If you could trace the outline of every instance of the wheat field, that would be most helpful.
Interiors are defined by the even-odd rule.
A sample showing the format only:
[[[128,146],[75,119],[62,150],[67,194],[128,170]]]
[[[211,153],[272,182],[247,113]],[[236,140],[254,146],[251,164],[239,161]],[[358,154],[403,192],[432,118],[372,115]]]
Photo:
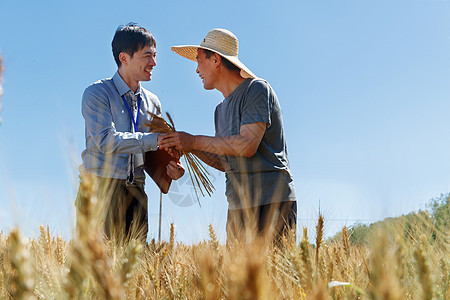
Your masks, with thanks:
[[[255,240],[250,243],[220,245],[213,228],[209,228],[209,239],[198,244],[189,246],[176,242],[173,223],[169,242],[141,244],[133,240],[121,245],[104,240],[99,230],[87,226],[69,242],[51,234],[49,227],[41,226],[39,239],[24,239],[17,228],[6,234],[0,233],[0,299],[7,299],[449,299],[448,234],[435,230],[432,223],[422,223],[413,226],[395,222],[377,231],[366,245],[354,245],[350,243],[347,229],[343,228],[340,237],[327,241],[323,241],[323,228],[325,220],[320,215],[315,232],[310,233],[304,228],[298,244],[292,239],[286,238],[283,247],[275,247]],[[308,235],[316,236],[314,240],[309,240]]]

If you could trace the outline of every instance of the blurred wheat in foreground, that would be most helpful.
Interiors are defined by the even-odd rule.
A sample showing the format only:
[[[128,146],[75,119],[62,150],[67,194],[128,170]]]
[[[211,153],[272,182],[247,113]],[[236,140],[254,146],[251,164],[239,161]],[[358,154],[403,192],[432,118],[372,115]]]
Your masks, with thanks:
[[[219,243],[213,226],[209,225],[209,239],[195,245],[188,246],[175,241],[175,228],[171,225],[169,242],[142,244],[133,239],[118,244],[104,238],[96,211],[102,209],[91,185],[81,185],[87,205],[85,210],[81,210],[73,240],[68,242],[57,236],[52,236],[49,227],[41,226],[38,239],[24,239],[19,230],[15,229],[8,234],[0,233],[0,299],[449,299],[449,244],[448,227],[450,219],[449,194],[433,200],[429,206],[429,210],[376,223],[369,226],[359,225],[346,228],[332,238],[324,240],[325,219],[320,212],[315,232],[308,232],[305,227],[298,245],[292,236],[284,237],[284,243],[275,247],[257,239],[246,243],[230,243],[226,246]]]
[[[449,278],[448,233],[437,227],[436,219],[431,217],[427,212],[421,212],[412,219],[402,218],[384,222],[365,240],[355,243],[356,232],[351,228],[344,228],[340,234],[327,241],[323,241],[325,217],[319,216],[315,234],[304,229],[299,245],[286,237],[284,246],[275,248],[261,243],[220,245],[213,227],[209,227],[210,238],[196,245],[188,246],[174,241],[175,231],[172,225],[170,242],[140,244],[134,240],[124,245],[118,245],[105,240],[95,227],[82,227],[70,242],[51,235],[48,227],[40,226],[40,238],[24,240],[17,228],[7,235],[0,232],[0,299],[449,299]],[[311,244],[308,235],[315,236],[316,245]],[[448,198],[446,209],[448,214]],[[448,225],[447,218],[444,228]]]

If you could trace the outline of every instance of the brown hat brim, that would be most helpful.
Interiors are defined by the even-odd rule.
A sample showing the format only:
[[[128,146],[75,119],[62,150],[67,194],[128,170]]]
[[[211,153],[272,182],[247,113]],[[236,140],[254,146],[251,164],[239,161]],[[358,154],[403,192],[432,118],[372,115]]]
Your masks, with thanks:
[[[199,48],[208,50],[216,53],[220,55],[228,60],[236,66],[241,69],[241,76],[245,78],[256,78],[256,76],[239,60],[237,56],[232,56],[223,54],[216,50],[207,47],[191,45],[182,45],[178,46],[172,46],[170,49],[181,56],[196,62],[197,52]]]

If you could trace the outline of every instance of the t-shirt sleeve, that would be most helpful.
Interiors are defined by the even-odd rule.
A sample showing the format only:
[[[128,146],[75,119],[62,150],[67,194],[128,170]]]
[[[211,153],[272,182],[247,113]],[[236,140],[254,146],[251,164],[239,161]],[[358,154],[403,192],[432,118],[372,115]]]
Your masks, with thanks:
[[[271,114],[272,106],[270,92],[270,88],[266,82],[258,80],[251,83],[247,95],[244,96],[245,98],[242,105],[241,126],[258,122],[263,122],[267,124],[267,127],[269,127],[271,122]]]

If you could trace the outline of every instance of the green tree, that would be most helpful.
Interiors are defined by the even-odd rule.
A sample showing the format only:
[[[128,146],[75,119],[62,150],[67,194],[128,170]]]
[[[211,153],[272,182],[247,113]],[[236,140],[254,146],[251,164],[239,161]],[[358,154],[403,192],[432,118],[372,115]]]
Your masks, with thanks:
[[[393,218],[387,218],[382,221],[377,222],[367,225],[358,223],[351,226],[348,229],[349,242],[354,245],[358,244],[363,245],[368,243],[371,238],[372,234],[381,228],[404,228],[404,239],[415,239],[417,235],[417,229],[421,232],[433,232],[433,235],[428,235],[431,240],[435,240],[438,233],[444,234],[448,231],[450,220],[450,209],[449,205],[450,197],[450,193],[442,194],[438,197],[432,198],[426,206],[427,210],[425,211],[412,212],[408,214]],[[331,237],[328,241],[340,241],[343,232],[338,232],[335,236]]]
[[[431,199],[429,203],[427,204],[427,208],[431,215],[434,220],[434,224],[437,230],[444,232],[448,232],[447,231],[449,227],[450,217],[450,209],[449,205],[450,197],[450,193],[442,194],[438,197]]]

